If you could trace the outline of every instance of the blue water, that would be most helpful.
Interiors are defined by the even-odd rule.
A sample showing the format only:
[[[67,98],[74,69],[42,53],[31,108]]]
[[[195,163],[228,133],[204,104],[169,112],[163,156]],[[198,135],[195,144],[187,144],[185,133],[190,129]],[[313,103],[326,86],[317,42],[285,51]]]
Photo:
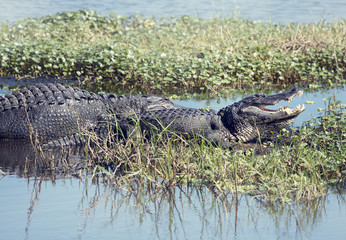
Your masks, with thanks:
[[[98,11],[103,14],[108,14],[108,12],[115,12],[119,15],[124,16],[139,14],[146,16],[167,17],[187,15],[196,15],[203,18],[208,18],[218,16],[231,17],[236,10],[238,17],[254,20],[272,21],[276,23],[301,22],[318,22],[322,18],[331,21],[345,18],[346,8],[346,0],[288,0],[219,0],[192,0],[188,1],[184,0],[125,0],[121,1],[107,0],[61,0],[57,1],[49,0],[0,0],[0,21],[8,20],[13,21],[27,17],[37,17],[64,11],[71,11],[85,8]]]
[[[162,193],[153,195],[148,192],[140,193],[132,193],[104,184],[94,184],[87,178],[82,180],[74,178],[48,180],[49,178],[24,178],[18,175],[4,175],[0,173],[0,239],[175,239],[313,239],[344,239],[346,235],[346,195],[345,188],[338,194],[332,192],[308,205],[299,203],[281,208],[274,208],[261,203],[249,196],[241,196],[237,205],[231,196],[217,198],[205,189],[201,191],[194,189],[177,189],[172,194]],[[307,0],[303,1],[293,0],[232,0],[200,0],[141,1],[135,0],[128,1],[96,0],[62,0],[58,1],[46,0],[0,0],[0,21],[13,21],[27,17],[37,17],[64,11],[69,11],[87,8],[105,14],[111,11],[123,16],[137,13],[147,16],[166,17],[188,15],[195,15],[205,18],[221,16],[230,17],[236,9],[239,17],[254,20],[272,21],[277,23],[300,22],[316,22],[323,18],[330,22],[345,17],[346,7],[346,0]],[[306,105],[306,111],[295,120],[295,125],[299,126],[302,122],[317,116],[317,109],[324,106],[323,98],[335,95],[337,99],[346,102],[346,94],[344,89],[334,89],[326,92],[318,91],[297,97],[290,103],[281,103],[290,107],[312,101],[316,104]],[[226,99],[201,101],[193,100],[175,102],[182,105],[196,108],[209,107],[217,110],[244,97],[240,95],[230,97]],[[7,163],[13,161],[13,169],[23,169],[23,164],[18,164],[13,156],[8,156]],[[0,164],[0,169],[8,173],[8,169]],[[0,89],[0,96],[10,92]],[[52,176],[59,179],[62,176]]]
[[[240,196],[238,204],[232,199],[232,195],[216,197],[207,190],[185,189],[181,190],[177,188],[174,192],[154,194],[146,193],[131,193],[101,184],[93,184],[91,180],[65,179],[43,181],[41,178],[27,180],[13,176],[6,176],[0,182],[0,223],[1,239],[33,239],[37,240],[56,239],[225,239],[269,239],[344,239],[345,233],[346,212],[345,193],[339,195],[332,193],[307,205],[293,205],[282,208],[271,207],[261,203],[249,196]]]
[[[11,146],[0,149],[0,169],[10,174],[5,176],[0,173],[0,239],[140,239],[267,239],[343,239],[346,234],[346,190],[345,186],[337,195],[331,188],[327,195],[307,205],[303,203],[294,203],[281,208],[272,207],[262,203],[250,196],[241,196],[237,205],[230,193],[227,197],[220,196],[216,197],[206,189],[200,190],[192,188],[181,190],[177,188],[172,193],[162,192],[153,196],[152,191],[136,191],[132,193],[103,183],[97,184],[88,178],[82,177],[81,179],[59,175],[52,175],[47,177],[24,178],[24,165],[26,157],[16,154],[21,146],[16,150]],[[320,99],[334,94],[345,103],[345,90],[339,89],[335,89],[324,92],[306,93],[288,105],[292,106],[307,101],[316,101],[314,105],[307,105],[307,111],[316,112],[317,107],[324,107],[324,102]],[[203,107],[210,106],[218,109],[240,99],[241,95],[227,99],[199,101],[195,100],[183,101],[174,101],[179,104],[191,107]],[[308,120],[312,117],[307,112],[307,116],[300,116],[296,119]],[[11,92],[7,90],[0,90],[0,95]],[[6,154],[7,149],[11,150],[13,154]],[[76,161],[81,161],[77,156]],[[61,156],[56,154],[55,158]]]

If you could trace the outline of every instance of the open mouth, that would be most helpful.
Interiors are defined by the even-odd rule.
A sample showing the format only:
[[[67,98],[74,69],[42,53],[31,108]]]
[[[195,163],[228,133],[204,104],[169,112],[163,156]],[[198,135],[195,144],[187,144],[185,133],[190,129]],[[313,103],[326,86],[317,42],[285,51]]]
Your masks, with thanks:
[[[271,109],[267,109],[266,106],[267,105],[261,105],[259,108],[263,111],[270,113],[286,112],[289,115],[293,114],[297,112],[298,113],[300,113],[305,110],[305,106],[304,104],[302,105],[299,104],[296,108],[292,109],[291,110],[288,106],[282,107],[276,110]]]
[[[303,90],[301,89],[299,89],[299,90],[289,96],[283,97],[284,98],[279,98],[271,103],[269,103],[257,106],[262,110],[262,111],[270,113],[277,113],[282,112],[288,115],[293,115],[298,114],[304,111],[305,109],[304,103],[303,105],[301,105],[299,104],[296,108],[292,109],[291,109],[287,106],[282,107],[276,110],[266,108],[268,107],[266,106],[272,106],[277,104],[278,102],[283,101],[291,102],[294,98],[296,96],[300,96],[303,94]],[[278,97],[279,94],[275,96]],[[293,91],[292,89],[291,93]]]
[[[262,124],[274,122],[287,122],[287,123],[291,121],[306,109],[304,105],[299,105],[292,109],[286,106],[285,107],[281,107],[277,109],[269,109],[266,107],[275,105],[281,101],[285,101],[290,102],[294,99],[295,96],[299,96],[303,94],[303,90],[299,88],[294,88],[290,91],[277,94],[264,96],[260,96],[258,100],[253,100],[255,103],[251,104],[243,109],[242,112],[248,114],[252,115],[256,120],[257,124]]]

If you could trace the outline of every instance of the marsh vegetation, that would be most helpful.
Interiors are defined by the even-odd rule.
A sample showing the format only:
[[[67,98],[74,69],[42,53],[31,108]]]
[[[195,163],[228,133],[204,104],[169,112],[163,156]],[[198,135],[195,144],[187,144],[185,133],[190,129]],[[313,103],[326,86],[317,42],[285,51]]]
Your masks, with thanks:
[[[11,157],[0,156],[2,158],[12,159],[18,154],[23,155],[19,170],[21,177],[45,176],[54,179],[71,175],[80,179],[102,179],[103,182],[134,193],[147,186],[154,186],[155,191],[172,191],[177,187],[193,187],[206,188],[217,195],[224,194],[230,195],[236,200],[240,194],[246,194],[270,203],[285,203],[313,200],[326,194],[330,186],[344,184],[346,173],[346,164],[345,155],[346,151],[345,136],[346,124],[344,116],[345,106],[328,98],[326,109],[320,109],[320,116],[307,122],[298,129],[294,128],[289,131],[285,130],[269,139],[261,139],[248,143],[235,143],[232,150],[217,147],[205,139],[187,139],[166,129],[156,134],[149,139],[139,134],[126,139],[120,138],[110,133],[106,140],[102,141],[93,132],[81,130],[80,134],[87,144],[76,148],[72,147],[52,150],[42,148],[39,143],[35,143],[34,152],[26,150],[21,153],[17,146],[9,144],[4,146],[4,153],[12,147]]]
[[[0,27],[0,76],[14,75],[18,78],[31,77],[53,77],[59,79],[75,79],[77,84],[95,90],[106,89],[114,92],[175,94],[206,93],[213,96],[226,94],[230,91],[283,88],[293,84],[312,88],[317,86],[345,84],[345,43],[346,28],[345,20],[329,23],[279,25],[271,23],[255,22],[233,18],[203,19],[188,16],[166,19],[145,18],[140,16],[120,17],[113,14],[104,17],[92,11],[84,10],[19,21],[13,24],[2,23]],[[326,99],[327,107],[321,110],[321,115],[307,122],[298,129],[292,129],[293,134],[283,131],[272,140],[260,139],[251,145],[237,144],[232,151],[213,146],[206,141],[192,141],[175,134],[168,134],[168,129],[156,135],[149,142],[143,137],[130,138],[124,142],[110,135],[106,144],[93,139],[93,133],[80,132],[94,143],[85,146],[84,167],[71,173],[81,178],[101,178],[105,181],[132,192],[138,191],[139,186],[155,185],[155,191],[169,191],[178,186],[202,186],[214,192],[230,194],[236,199],[241,192],[272,203],[278,202],[285,203],[315,199],[327,192],[328,185],[344,182],[346,174],[346,139],[345,105],[335,99]],[[45,157],[44,168],[52,173],[56,169],[55,158]],[[74,170],[74,165],[63,164],[66,168]]]
[[[252,89],[254,85],[259,89],[267,89],[275,87],[284,88],[297,82],[300,86],[345,84],[345,37],[346,33],[345,20],[328,23],[322,21],[315,24],[291,24],[283,25],[265,22],[256,22],[233,18],[223,18],[201,19],[196,17],[166,18],[157,19],[138,16],[120,17],[113,14],[104,16],[88,10],[72,11],[44,17],[18,21],[14,24],[2,23],[0,29],[0,76],[14,75],[19,78],[44,76],[60,78],[77,78],[83,85],[96,89],[105,88],[109,91],[144,93],[152,92],[165,94],[169,93],[180,94],[196,92],[219,94],[224,94],[228,91],[241,88]]]

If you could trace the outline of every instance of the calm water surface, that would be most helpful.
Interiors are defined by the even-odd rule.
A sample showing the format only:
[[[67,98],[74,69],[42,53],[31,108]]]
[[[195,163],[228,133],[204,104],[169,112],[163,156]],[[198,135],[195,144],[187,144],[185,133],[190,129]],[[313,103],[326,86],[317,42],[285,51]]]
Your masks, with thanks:
[[[328,194],[307,205],[303,203],[295,204],[279,208],[267,205],[249,196],[241,196],[237,204],[231,194],[224,196],[215,196],[206,189],[186,188],[181,189],[177,188],[172,192],[161,192],[154,194],[146,189],[133,193],[102,183],[102,180],[96,182],[84,177],[80,179],[61,175],[49,175],[34,177],[25,177],[23,172],[26,155],[21,154],[22,145],[18,146],[11,144],[0,147],[0,169],[10,175],[4,176],[0,173],[0,225],[1,239],[187,239],[299,239],[343,239],[346,234],[346,186],[339,189],[330,189]],[[317,115],[316,108],[325,106],[321,98],[336,94],[336,99],[346,102],[344,89],[335,89],[334,90],[305,93],[288,105],[293,106],[303,103],[308,100],[317,102],[312,105],[307,105],[307,110]],[[244,96],[237,96],[227,99],[199,101],[195,100],[183,101],[175,101],[179,104],[196,108],[210,106],[218,109],[239,99]],[[308,120],[313,116],[306,115],[298,117],[299,121]],[[0,90],[0,95],[7,94],[9,90]],[[57,160],[65,157],[54,153]],[[73,160],[79,162],[78,154]]]
[[[301,96],[297,96],[290,102],[282,101],[278,103],[275,107],[268,106],[268,109],[278,109],[279,107],[288,106],[292,108],[296,107],[299,103],[301,105],[305,104],[306,110],[296,118],[294,122],[294,126],[302,126],[303,122],[319,116],[318,108],[325,108],[327,103],[322,99],[326,98],[331,97],[336,100],[340,100],[344,104],[346,104],[346,90],[343,86],[343,88],[337,88],[326,90],[319,90],[312,92],[306,92]],[[203,100],[198,100],[194,99],[188,100],[179,100],[173,101],[177,104],[187,107],[200,108],[208,107],[217,110],[217,111],[222,108],[235,102],[240,100],[246,96],[251,95],[251,94],[246,95],[240,94],[235,96],[231,96],[227,98]],[[278,93],[277,91],[273,91],[272,94]],[[307,101],[314,102],[307,104]]]
[[[314,22],[319,21],[322,17],[329,21],[337,20],[341,18],[345,18],[346,8],[346,0],[289,0],[263,0],[259,1],[255,0],[187,0],[125,0],[121,1],[109,0],[14,0],[0,0],[0,21],[6,20],[13,21],[27,17],[37,17],[64,11],[69,11],[87,8],[105,14],[109,12],[115,12],[119,15],[125,16],[136,14],[141,14],[149,17],[153,16],[158,17],[167,17],[187,15],[197,15],[203,18],[222,16],[228,17],[232,16],[235,10],[239,16],[246,19],[272,21],[277,23],[300,22]]]
[[[0,172],[0,239],[183,239],[344,239],[346,234],[346,198],[345,187],[337,194],[331,189],[328,195],[306,205],[301,203],[281,208],[270,207],[248,196],[242,196],[237,204],[231,195],[217,197],[206,190],[190,189],[177,189],[173,192],[162,192],[154,195],[144,190],[132,194],[126,191],[93,182],[89,179],[65,178],[61,176],[23,178],[22,173],[25,156],[16,156],[16,149],[6,152],[9,147],[0,151],[0,169],[11,174],[4,177]],[[105,14],[112,12],[122,15],[142,14],[146,16],[166,17],[186,15],[197,15],[204,18],[219,16],[230,17],[236,8],[240,17],[255,20],[267,20],[279,23],[298,22],[318,22],[322,17],[329,21],[345,18],[346,6],[345,0],[307,0],[303,1],[265,0],[260,1],[250,0],[200,0],[141,1],[135,0],[122,1],[104,0],[62,0],[58,1],[48,0],[0,0],[0,21],[13,21],[27,17],[37,17],[64,11],[69,11],[87,8]],[[304,104],[307,100],[316,102],[312,105],[306,105],[307,110],[296,119],[295,125],[300,126],[302,122],[317,116],[317,108],[324,107],[323,97],[335,96],[346,104],[346,93],[344,89],[336,89],[323,92],[305,93],[300,97],[295,98],[292,103],[281,103],[292,107],[298,104]],[[226,99],[197,101],[174,101],[182,105],[196,108],[209,107],[217,110],[244,97],[240,95]],[[0,96],[10,91],[0,89]]]
[[[267,239],[344,239],[345,234],[346,210],[346,194],[336,194],[332,193],[307,205],[301,204],[288,206],[281,208],[270,207],[248,196],[241,196],[237,204],[232,198],[231,193],[227,196],[215,196],[206,190],[190,189],[177,189],[173,192],[161,192],[155,195],[145,191],[134,194],[104,185],[76,179],[43,180],[39,178],[24,179],[13,176],[5,176],[0,183],[0,219],[1,239],[122,239]]]

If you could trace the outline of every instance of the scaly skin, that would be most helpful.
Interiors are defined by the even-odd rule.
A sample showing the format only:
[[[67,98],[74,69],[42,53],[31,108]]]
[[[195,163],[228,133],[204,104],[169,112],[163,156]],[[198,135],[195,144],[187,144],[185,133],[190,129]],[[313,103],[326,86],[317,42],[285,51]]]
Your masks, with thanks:
[[[143,111],[148,111],[157,109],[176,108],[166,97],[150,96],[118,96],[111,94],[96,94],[78,88],[65,85],[48,83],[33,85],[23,89],[4,96],[0,96],[0,139],[15,139],[28,140],[37,139],[44,143],[55,142],[55,145],[75,144],[79,144],[80,140],[76,136],[80,127],[91,129],[95,128],[99,122],[104,120],[108,115],[112,114],[116,117],[124,117],[133,114],[138,114]]]
[[[277,110],[269,110],[265,108],[268,105],[274,105],[282,100],[290,101],[294,96],[303,94],[303,90],[299,88],[295,88],[288,92],[273,95],[257,94],[246,98],[222,109],[218,112],[186,108],[168,109],[144,112],[139,115],[140,124],[142,129],[148,132],[155,131],[159,131],[166,127],[170,130],[191,138],[198,136],[202,136],[216,145],[220,145],[225,148],[232,146],[232,142],[247,142],[254,139],[259,135],[262,136],[268,132],[278,131],[288,126],[299,114],[305,110],[304,106],[299,106],[294,109],[284,108]],[[124,132],[132,131],[136,117],[130,117],[120,121],[120,126]]]

